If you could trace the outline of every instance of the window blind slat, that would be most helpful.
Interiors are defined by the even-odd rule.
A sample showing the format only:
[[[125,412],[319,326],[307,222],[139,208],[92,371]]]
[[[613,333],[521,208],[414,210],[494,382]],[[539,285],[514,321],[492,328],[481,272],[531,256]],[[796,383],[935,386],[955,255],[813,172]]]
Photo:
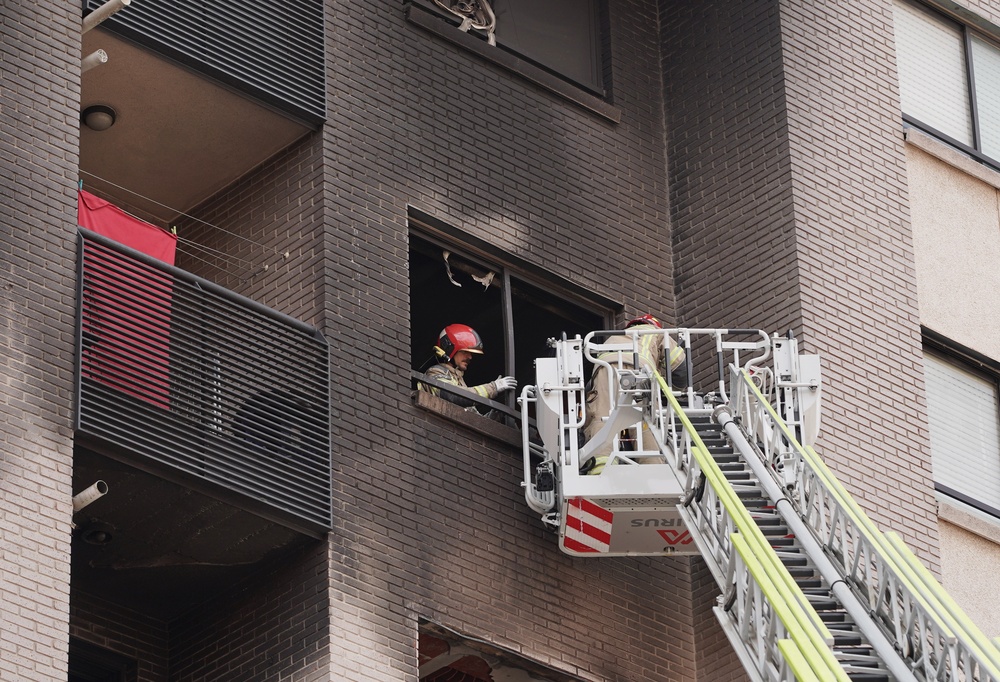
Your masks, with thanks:
[[[933,468],[935,481],[995,508],[1000,508],[1000,406],[995,383],[932,354],[924,353],[924,363]]]
[[[921,8],[901,0],[897,0],[894,6],[895,35],[902,110],[906,114],[970,147],[974,145],[969,92],[965,58],[963,33],[960,27]]]

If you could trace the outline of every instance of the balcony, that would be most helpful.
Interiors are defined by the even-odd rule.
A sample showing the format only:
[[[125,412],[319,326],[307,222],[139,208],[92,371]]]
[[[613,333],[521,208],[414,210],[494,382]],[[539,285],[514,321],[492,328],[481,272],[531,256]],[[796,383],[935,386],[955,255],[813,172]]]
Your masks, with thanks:
[[[323,10],[321,0],[299,1],[291,12],[281,3],[253,0],[230,3],[195,0],[188,2],[134,2],[82,36],[82,55],[104,54],[107,61],[85,71],[81,78],[81,117],[94,106],[114,112],[102,127],[80,126],[80,172],[88,189],[156,225],[169,225],[280,152],[317,131],[325,117],[326,96]],[[84,15],[101,6],[104,0],[84,0]]]
[[[72,559],[73,593],[110,601],[145,615],[170,620],[301,551],[311,552],[332,525],[328,346],[316,330],[188,272],[144,255],[155,251],[136,252],[102,236],[120,237],[82,221],[79,261],[77,387],[73,488],[76,493],[98,480],[106,481],[110,492],[75,514]],[[198,0],[190,3],[134,2],[82,36],[82,55],[105,54],[107,61],[84,71],[81,78],[80,180],[89,192],[159,230],[176,225],[190,249],[179,262],[238,288],[238,268],[254,230],[272,235],[270,225],[245,218],[245,206],[226,205],[226,214],[242,215],[237,224],[206,234],[210,213],[232,188],[290,150],[310,146],[326,114],[322,1],[308,0],[290,14],[263,0],[223,4]],[[308,251],[309,234],[288,232],[282,253],[293,246]],[[200,248],[233,258],[200,262]],[[98,126],[84,113],[97,108],[105,114]],[[84,15],[104,3],[84,0]],[[311,272],[300,283],[308,291]]]
[[[313,532],[328,530],[331,520],[328,346],[314,329],[185,272],[124,247],[93,232],[81,230],[79,405],[76,426],[78,436],[140,467],[190,482],[294,527]]]

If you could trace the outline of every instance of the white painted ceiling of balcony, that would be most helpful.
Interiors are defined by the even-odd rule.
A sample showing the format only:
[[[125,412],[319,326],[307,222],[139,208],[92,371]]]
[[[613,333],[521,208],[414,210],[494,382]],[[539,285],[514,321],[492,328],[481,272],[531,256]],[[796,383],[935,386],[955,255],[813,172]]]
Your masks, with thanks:
[[[145,220],[166,226],[305,135],[310,128],[262,104],[98,27],[84,35],[82,57],[102,48],[108,55],[108,61],[82,74],[81,111],[91,105],[110,105],[117,113],[116,123],[109,129],[98,133],[81,124],[80,147],[80,167],[84,188],[107,199]]]

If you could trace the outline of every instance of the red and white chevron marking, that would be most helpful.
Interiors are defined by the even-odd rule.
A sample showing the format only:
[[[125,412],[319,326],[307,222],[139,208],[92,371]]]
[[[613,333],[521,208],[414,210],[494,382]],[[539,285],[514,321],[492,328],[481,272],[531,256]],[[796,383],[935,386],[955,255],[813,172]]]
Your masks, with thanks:
[[[564,549],[579,553],[604,553],[609,552],[613,517],[612,512],[597,505],[584,498],[569,498],[567,505],[565,534],[563,540]]]

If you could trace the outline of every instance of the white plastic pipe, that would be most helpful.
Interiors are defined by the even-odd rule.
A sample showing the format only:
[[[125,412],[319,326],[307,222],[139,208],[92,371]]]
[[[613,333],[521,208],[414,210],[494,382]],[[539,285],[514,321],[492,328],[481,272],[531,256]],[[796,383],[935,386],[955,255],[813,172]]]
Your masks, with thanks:
[[[131,0],[109,0],[89,14],[83,19],[82,28],[82,33],[86,33],[120,10],[130,5]]]
[[[81,72],[86,72],[95,67],[105,63],[108,61],[108,54],[102,49],[98,49],[83,59],[81,65]]]
[[[74,513],[79,511],[85,507],[106,494],[109,489],[107,484],[103,480],[99,480],[73,497],[73,507]]]

